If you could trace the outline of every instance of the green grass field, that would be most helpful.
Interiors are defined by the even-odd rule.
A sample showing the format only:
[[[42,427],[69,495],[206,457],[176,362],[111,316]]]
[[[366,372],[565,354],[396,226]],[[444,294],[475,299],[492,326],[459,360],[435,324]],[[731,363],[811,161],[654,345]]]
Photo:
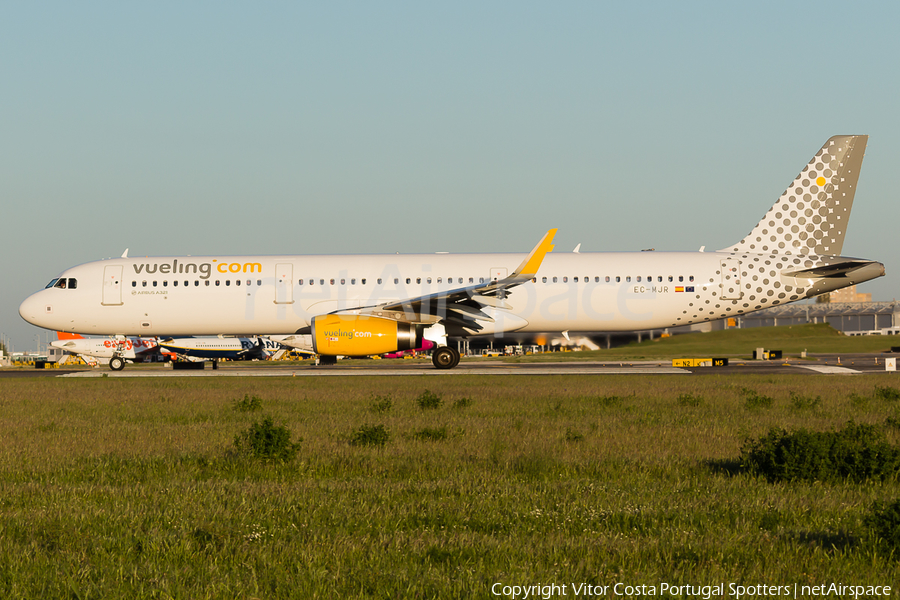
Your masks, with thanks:
[[[86,379],[0,379],[0,598],[491,598],[491,586],[588,583],[593,585],[726,584],[895,584],[900,578],[898,558],[880,546],[865,522],[874,502],[900,498],[898,478],[860,483],[770,482],[737,469],[742,443],[775,427],[827,430],[851,422],[876,425],[893,445],[900,442],[900,402],[879,396],[878,389],[900,389],[898,377],[881,374],[847,377],[809,375],[454,377],[428,378],[429,397],[420,378],[397,377]],[[257,459],[236,450],[233,440],[267,415],[290,431],[300,451],[289,461]],[[770,406],[748,403],[747,389],[773,399]]]

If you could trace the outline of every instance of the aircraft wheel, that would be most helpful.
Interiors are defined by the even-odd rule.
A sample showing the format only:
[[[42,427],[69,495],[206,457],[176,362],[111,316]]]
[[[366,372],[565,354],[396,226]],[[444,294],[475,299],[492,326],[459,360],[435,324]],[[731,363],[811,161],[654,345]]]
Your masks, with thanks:
[[[454,360],[453,364],[451,368],[455,368],[459,363],[461,359],[460,353],[456,349],[452,348],[450,349],[453,350],[454,356]]]
[[[432,358],[433,365],[438,369],[450,369],[456,366],[459,361],[459,355],[455,350],[446,346],[437,348],[433,353]]]
[[[109,366],[111,370],[116,371],[120,371],[124,369],[125,363],[124,359],[117,357],[112,357],[109,362]]]

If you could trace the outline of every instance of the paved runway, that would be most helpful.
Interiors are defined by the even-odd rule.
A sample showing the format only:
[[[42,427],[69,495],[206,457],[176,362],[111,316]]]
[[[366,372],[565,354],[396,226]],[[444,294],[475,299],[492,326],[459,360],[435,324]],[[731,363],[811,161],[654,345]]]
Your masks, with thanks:
[[[177,370],[161,364],[143,365],[127,365],[123,371],[115,372],[105,367],[73,369],[32,369],[0,370],[0,377],[22,377],[35,376],[132,378],[139,377],[247,377],[376,376],[449,376],[472,375],[724,375],[736,373],[753,374],[822,374],[843,375],[884,372],[884,359],[892,355],[859,354],[855,355],[820,355],[803,360],[794,358],[774,361],[761,361],[731,359],[728,367],[672,367],[672,361],[574,361],[506,362],[496,359],[464,359],[457,368],[448,371],[435,369],[428,360],[342,360],[337,365],[317,366],[310,362],[294,363],[221,363],[218,369],[212,369],[209,362],[204,370]]]

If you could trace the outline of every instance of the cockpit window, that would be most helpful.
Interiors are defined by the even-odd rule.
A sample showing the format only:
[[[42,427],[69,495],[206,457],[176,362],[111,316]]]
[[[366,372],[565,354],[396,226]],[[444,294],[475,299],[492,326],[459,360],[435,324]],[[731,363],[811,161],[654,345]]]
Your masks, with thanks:
[[[66,289],[67,285],[67,279],[65,278],[61,278],[57,280],[57,282],[54,287],[57,288],[62,289]]]
[[[68,281],[68,288],[71,289],[76,289],[77,287],[77,280],[74,278],[69,278]]]
[[[56,278],[52,280],[45,286],[45,290],[46,289],[53,287],[57,283],[58,279],[59,278]]]

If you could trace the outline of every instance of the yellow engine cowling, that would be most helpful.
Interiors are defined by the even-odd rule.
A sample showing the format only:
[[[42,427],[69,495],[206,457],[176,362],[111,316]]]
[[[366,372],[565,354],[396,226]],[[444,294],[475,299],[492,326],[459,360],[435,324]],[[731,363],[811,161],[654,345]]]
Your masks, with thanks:
[[[322,355],[366,356],[422,348],[422,326],[383,318],[354,315],[329,314],[315,317],[312,321],[312,336],[314,351]]]

